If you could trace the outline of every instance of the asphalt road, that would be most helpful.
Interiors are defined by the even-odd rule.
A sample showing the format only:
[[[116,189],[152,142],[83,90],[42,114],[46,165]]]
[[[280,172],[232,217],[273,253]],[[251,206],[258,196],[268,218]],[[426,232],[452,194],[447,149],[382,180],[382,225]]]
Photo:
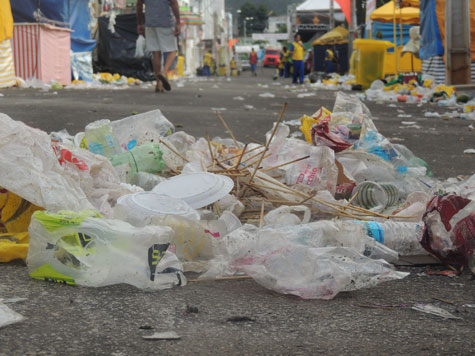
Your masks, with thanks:
[[[403,280],[384,283],[374,288],[340,294],[331,301],[307,301],[274,293],[249,280],[192,283],[187,286],[159,292],[149,293],[124,284],[98,289],[66,286],[31,280],[22,262],[0,264],[0,298],[25,297],[26,301],[10,304],[11,308],[25,316],[26,321],[0,329],[0,356],[22,355],[317,355],[473,355],[475,348],[475,308],[468,306],[475,304],[475,282],[467,275],[452,278],[426,274],[427,267],[402,268],[411,275]],[[171,93],[155,94],[152,89],[135,88],[123,90],[65,90],[45,92],[31,89],[0,90],[0,112],[49,132],[65,128],[72,134],[83,130],[87,123],[103,118],[116,120],[131,114],[160,108],[177,127],[195,136],[226,136],[225,132],[214,111],[218,108],[236,136],[243,141],[264,140],[264,135],[272,126],[285,101],[289,103],[284,120],[298,119],[302,114],[311,114],[323,105],[332,109],[335,92],[317,91],[315,96],[300,98],[282,81],[272,82],[272,70],[265,70],[255,79],[246,73],[239,78],[201,81],[185,81],[183,87],[174,87]],[[386,136],[406,145],[430,164],[438,178],[474,174],[474,156],[463,155],[464,149],[475,148],[475,132],[469,130],[470,121],[424,118],[424,111],[447,111],[433,105],[398,104],[393,108],[384,103],[368,103],[380,131]],[[416,303],[433,304],[449,311],[461,319],[450,320],[409,309]],[[183,337],[175,341],[147,341],[141,337],[157,331],[174,331]],[[258,95],[267,92],[275,94],[275,98],[263,98]],[[413,121],[421,128],[409,127],[401,122]],[[247,110],[243,105],[253,105],[254,109]],[[238,96],[244,97],[244,101],[234,100]],[[400,114],[413,116],[401,118]]]

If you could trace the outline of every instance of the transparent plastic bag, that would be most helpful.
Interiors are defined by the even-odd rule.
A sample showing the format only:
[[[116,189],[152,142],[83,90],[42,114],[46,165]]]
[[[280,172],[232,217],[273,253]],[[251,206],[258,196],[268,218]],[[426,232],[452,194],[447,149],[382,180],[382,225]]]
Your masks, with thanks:
[[[98,287],[122,283],[130,284],[142,289],[158,290],[186,284],[186,279],[183,274],[183,267],[176,257],[168,248],[174,232],[168,227],[150,226],[138,228],[119,220],[103,219],[95,211],[49,213],[44,211],[39,211],[34,214],[29,228],[30,240],[27,263],[31,278],[65,284]]]
[[[145,55],[146,43],[145,38],[143,35],[139,35],[136,41],[136,45],[135,58],[140,59],[144,57]]]

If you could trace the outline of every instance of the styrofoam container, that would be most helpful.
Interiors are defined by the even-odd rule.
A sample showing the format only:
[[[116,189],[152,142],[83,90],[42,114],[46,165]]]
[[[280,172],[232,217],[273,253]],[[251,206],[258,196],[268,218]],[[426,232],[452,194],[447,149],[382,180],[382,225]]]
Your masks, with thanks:
[[[140,192],[137,193],[126,195],[118,199],[118,204],[128,208],[128,215],[129,215],[136,219],[144,219],[147,217],[174,215],[179,216],[193,220],[199,220],[199,213],[182,200],[165,195],[163,195],[153,192]]]
[[[203,172],[198,173],[184,174],[173,177],[157,185],[153,190],[153,192],[166,195],[183,200],[195,209],[199,209],[215,202],[227,195],[233,189],[234,185],[233,180],[226,176]]]

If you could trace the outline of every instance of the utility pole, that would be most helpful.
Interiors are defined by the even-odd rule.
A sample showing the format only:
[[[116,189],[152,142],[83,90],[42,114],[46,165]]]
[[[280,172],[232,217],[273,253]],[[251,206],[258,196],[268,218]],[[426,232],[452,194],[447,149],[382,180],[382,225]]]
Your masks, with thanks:
[[[445,32],[446,82],[448,85],[461,84],[471,84],[471,61],[470,38],[470,5],[468,0],[459,0],[455,1],[445,1]]]
[[[349,28],[349,49],[348,54],[350,58],[353,50],[353,41],[355,37],[357,23],[356,16],[356,0],[350,0],[350,4],[351,12]]]
[[[334,12],[334,0],[330,0],[330,23],[329,21],[330,26],[330,30],[331,30],[335,27]]]

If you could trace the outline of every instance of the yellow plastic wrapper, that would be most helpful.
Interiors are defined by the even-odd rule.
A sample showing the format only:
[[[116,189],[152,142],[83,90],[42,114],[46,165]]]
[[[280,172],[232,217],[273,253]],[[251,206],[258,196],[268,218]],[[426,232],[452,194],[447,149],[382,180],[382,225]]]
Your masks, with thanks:
[[[451,97],[455,92],[455,88],[452,86],[448,86],[441,84],[442,85],[438,85],[435,89],[435,92],[442,92],[442,91],[446,92],[449,97]]]
[[[303,133],[307,142],[312,143],[311,130],[313,126],[321,122],[325,119],[328,119],[329,116],[331,116],[331,111],[322,106],[319,110],[310,117],[306,115],[300,118],[301,124],[300,129]]]
[[[28,251],[28,228],[33,212],[43,209],[34,205],[15,194],[0,187],[0,262],[8,262],[15,259],[25,259]]]
[[[0,262],[8,262],[17,259],[21,259],[25,260],[28,252],[29,242],[29,237],[28,232],[23,232],[19,233],[10,233],[0,234]]]

